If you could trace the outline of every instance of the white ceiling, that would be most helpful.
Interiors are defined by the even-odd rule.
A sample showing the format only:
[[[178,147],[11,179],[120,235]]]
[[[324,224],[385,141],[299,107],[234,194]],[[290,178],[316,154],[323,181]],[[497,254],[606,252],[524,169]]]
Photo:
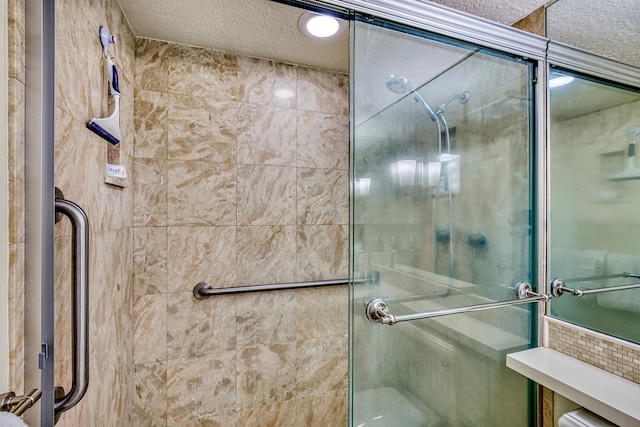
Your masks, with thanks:
[[[346,72],[348,68],[348,33],[344,32],[340,37],[332,41],[312,40],[302,35],[296,26],[302,10],[268,0],[118,0],[136,36],[264,58]],[[505,24],[511,24],[519,20],[546,3],[548,0],[440,0],[436,2]]]

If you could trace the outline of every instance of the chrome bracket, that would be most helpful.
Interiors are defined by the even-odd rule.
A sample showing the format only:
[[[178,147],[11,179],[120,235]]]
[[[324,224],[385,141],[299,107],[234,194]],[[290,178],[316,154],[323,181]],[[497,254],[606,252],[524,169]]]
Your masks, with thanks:
[[[528,283],[523,281],[516,284],[516,295],[518,299],[523,299],[528,297],[529,295],[533,290],[532,286]]]
[[[389,309],[387,303],[383,300],[379,298],[372,298],[366,305],[366,315],[369,321],[376,323],[380,323],[390,325],[396,324],[395,316],[389,313]]]
[[[566,290],[565,284],[563,280],[556,278],[554,278],[551,282],[552,295],[555,297],[559,297],[563,295]]]
[[[208,298],[200,292],[203,290],[207,290],[212,289],[211,285],[209,283],[205,282],[200,282],[198,283],[197,283],[193,290],[193,294],[196,299],[201,300]]]
[[[57,187],[54,187],[54,199],[59,200],[57,199],[64,200],[65,200],[64,195],[61,189]],[[63,220],[63,213],[59,212],[56,211],[55,216],[55,222],[56,224]]]
[[[534,292],[532,287],[528,282],[520,281],[516,286],[516,294],[517,298],[521,300],[526,298],[533,297],[543,297],[543,301],[545,302],[549,301],[550,297],[546,294],[541,294]]]
[[[585,294],[582,290],[578,289],[571,289],[566,286],[565,282],[561,279],[556,278],[551,281],[552,293],[554,297],[558,297],[562,296],[565,292],[569,292],[574,296],[581,297]]]
[[[40,399],[42,393],[39,389],[34,389],[22,396],[16,396],[13,391],[8,392],[0,395],[0,411],[13,413],[20,416],[28,409],[34,405],[36,401]]]

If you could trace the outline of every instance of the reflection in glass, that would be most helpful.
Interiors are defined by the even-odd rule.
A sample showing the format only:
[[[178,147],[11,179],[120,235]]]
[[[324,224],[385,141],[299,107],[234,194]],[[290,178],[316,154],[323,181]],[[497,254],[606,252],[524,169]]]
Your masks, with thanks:
[[[550,89],[550,198],[551,213],[550,234],[551,276],[563,279],[570,288],[585,290],[636,283],[638,279],[626,277],[624,273],[640,274],[640,221],[638,214],[640,207],[640,171],[635,148],[640,129],[640,92],[556,69],[553,75],[571,77],[575,80],[566,86]],[[552,300],[552,315],[571,322],[631,341],[640,342],[640,289],[587,295],[579,298],[568,295]]]

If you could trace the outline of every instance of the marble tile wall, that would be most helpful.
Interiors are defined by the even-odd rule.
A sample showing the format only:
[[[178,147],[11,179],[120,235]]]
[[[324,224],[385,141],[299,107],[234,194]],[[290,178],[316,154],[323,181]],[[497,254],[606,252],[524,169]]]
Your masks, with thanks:
[[[118,42],[108,50],[118,68],[121,95],[120,104],[120,124],[122,139],[118,156],[129,172],[133,172],[134,128],[134,63],[135,39],[117,2],[112,0],[100,1],[77,0],[56,2],[56,76],[55,183],[63,192],[66,198],[81,206],[89,217],[90,237],[90,287],[89,291],[90,355],[90,386],[85,397],[76,408],[63,414],[57,426],[97,425],[131,425],[133,394],[133,317],[132,313],[133,265],[133,189],[105,184],[104,179],[110,144],[87,129],[85,124],[93,117],[108,116],[108,91],[98,30],[101,24],[118,36]],[[68,221],[64,220],[56,226],[56,331],[69,330],[71,268],[69,261],[71,233]],[[70,362],[71,348],[70,335],[60,332],[56,334],[56,384],[70,388]]]
[[[347,291],[345,287],[226,296],[199,301],[191,295],[194,285],[207,280],[214,288],[348,277],[348,79],[344,75],[265,60],[143,39],[136,43],[133,246],[134,298],[135,425],[341,425],[347,422]],[[323,309],[320,313],[315,306],[321,301]]]
[[[9,206],[9,284],[8,294],[9,314],[9,388],[17,393],[24,392],[24,268],[25,235],[24,216],[24,204],[25,154],[24,150],[25,138],[25,70],[24,66],[25,48],[25,7],[24,0],[8,0],[8,37],[9,69],[8,91],[9,101],[8,134]]]
[[[55,183],[69,199],[83,207],[89,217],[90,237],[90,369],[91,385],[82,402],[75,408],[63,414],[57,426],[96,425],[131,425],[133,355],[132,292],[133,276],[132,191],[106,185],[104,180],[107,158],[108,143],[86,129],[86,122],[93,117],[104,117],[107,113],[107,86],[103,73],[102,52],[98,35],[99,25],[106,25],[118,38],[118,46],[111,51],[119,68],[122,96],[120,123],[123,135],[121,160],[132,170],[133,138],[133,72],[134,38],[117,3],[113,1],[93,2],[79,0],[56,2],[56,14]],[[10,99],[9,138],[10,198],[10,348],[11,390],[23,392],[24,269],[24,265],[25,128],[28,124],[25,113],[25,1],[11,0],[9,4]],[[56,384],[70,389],[70,333],[64,333],[70,329],[70,247],[71,231],[67,220],[63,220],[55,229],[56,272],[56,327],[59,332],[56,337]]]

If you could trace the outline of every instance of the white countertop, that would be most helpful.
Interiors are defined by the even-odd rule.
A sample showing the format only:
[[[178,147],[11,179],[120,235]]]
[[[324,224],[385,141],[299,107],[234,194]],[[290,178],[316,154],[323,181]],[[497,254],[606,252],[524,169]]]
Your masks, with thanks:
[[[543,347],[531,349],[507,355],[506,363],[508,367],[538,383],[560,394],[593,412],[621,426],[640,427],[640,385],[617,376],[554,350]]]

